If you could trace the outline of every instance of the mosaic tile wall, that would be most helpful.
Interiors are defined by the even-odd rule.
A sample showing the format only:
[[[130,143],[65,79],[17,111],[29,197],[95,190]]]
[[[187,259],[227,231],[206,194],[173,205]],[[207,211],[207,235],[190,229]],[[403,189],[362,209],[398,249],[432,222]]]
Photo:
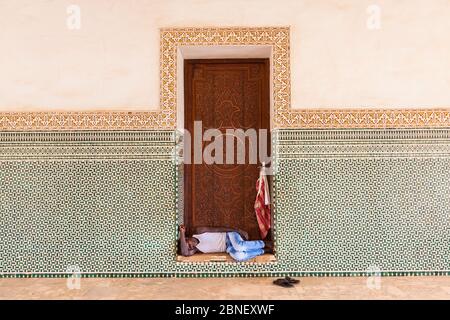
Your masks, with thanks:
[[[44,274],[77,271],[84,273],[103,273],[164,272],[173,268],[173,253],[175,249],[175,201],[174,132],[99,132],[43,133],[0,133],[0,226],[0,272],[5,274],[24,273]]]
[[[0,276],[70,276],[75,272],[87,276],[129,277],[142,276],[199,276],[334,275],[338,276],[378,274],[387,275],[450,274],[450,131],[446,129],[417,129],[361,130],[280,130],[273,135],[276,153],[275,208],[276,263],[240,263],[224,262],[182,263],[175,260],[178,182],[174,131],[86,132],[0,132]]]

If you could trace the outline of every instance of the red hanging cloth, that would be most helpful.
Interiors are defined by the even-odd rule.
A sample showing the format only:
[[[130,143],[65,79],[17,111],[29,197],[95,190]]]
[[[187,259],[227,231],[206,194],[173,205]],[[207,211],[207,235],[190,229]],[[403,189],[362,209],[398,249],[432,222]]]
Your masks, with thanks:
[[[264,163],[260,172],[260,176],[256,183],[256,187],[257,193],[256,199],[254,207],[258,224],[260,231],[261,238],[265,239],[271,226],[270,200],[269,192],[269,188],[265,171]]]

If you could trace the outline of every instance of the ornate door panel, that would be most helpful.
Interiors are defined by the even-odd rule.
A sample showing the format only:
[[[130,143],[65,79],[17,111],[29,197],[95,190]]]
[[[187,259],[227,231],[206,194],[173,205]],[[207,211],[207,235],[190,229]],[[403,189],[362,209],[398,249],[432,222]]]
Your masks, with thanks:
[[[225,133],[227,129],[260,129],[270,129],[269,100],[269,67],[268,59],[254,59],[236,60],[185,60],[185,127],[194,137],[194,121],[201,121],[203,133],[208,129],[219,129],[225,143]],[[254,239],[260,238],[256,219],[253,207],[256,195],[255,184],[259,174],[259,163],[251,164],[249,160],[249,139],[246,139],[246,164],[237,164],[236,157],[233,164],[205,164],[204,158],[202,164],[185,164],[185,220],[189,233],[197,226],[219,226],[240,228],[249,232],[250,237]],[[211,141],[202,142],[203,149],[209,145]],[[236,156],[237,144],[235,139],[234,153]],[[226,148],[224,143],[224,162],[226,158]],[[192,159],[195,159],[191,150]]]

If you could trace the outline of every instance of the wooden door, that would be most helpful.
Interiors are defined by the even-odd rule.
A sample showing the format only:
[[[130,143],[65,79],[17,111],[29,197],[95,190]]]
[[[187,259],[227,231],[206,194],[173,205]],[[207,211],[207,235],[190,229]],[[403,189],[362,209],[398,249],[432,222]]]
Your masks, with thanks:
[[[270,130],[269,91],[269,59],[231,59],[229,60],[185,60],[185,128],[193,135],[194,121],[202,121],[203,132],[210,128],[215,128],[224,133],[226,129],[241,129],[246,130],[250,128]],[[247,231],[252,239],[260,239],[259,231],[254,210],[254,203],[256,195],[255,185],[259,175],[259,164],[249,164],[248,151],[245,164],[185,164],[185,221],[188,232],[192,232],[194,227],[205,226],[219,226],[237,228]],[[203,148],[207,145],[211,142],[203,142]],[[193,159],[193,151],[191,147],[191,159]]]

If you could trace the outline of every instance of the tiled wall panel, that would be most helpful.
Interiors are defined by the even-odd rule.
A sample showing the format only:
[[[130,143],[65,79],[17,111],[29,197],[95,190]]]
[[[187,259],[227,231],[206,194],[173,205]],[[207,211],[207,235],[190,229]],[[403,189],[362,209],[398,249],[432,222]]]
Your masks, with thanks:
[[[379,272],[384,275],[429,274],[448,274],[450,269],[450,131],[442,129],[362,130],[279,130],[274,135],[276,158],[275,194],[276,262],[266,264],[209,262],[201,263],[178,263],[175,258],[177,203],[180,181],[175,160],[175,133],[169,131],[90,132],[0,132],[0,276],[67,276],[78,271],[87,276],[255,276],[290,274],[305,275],[365,275]]]

